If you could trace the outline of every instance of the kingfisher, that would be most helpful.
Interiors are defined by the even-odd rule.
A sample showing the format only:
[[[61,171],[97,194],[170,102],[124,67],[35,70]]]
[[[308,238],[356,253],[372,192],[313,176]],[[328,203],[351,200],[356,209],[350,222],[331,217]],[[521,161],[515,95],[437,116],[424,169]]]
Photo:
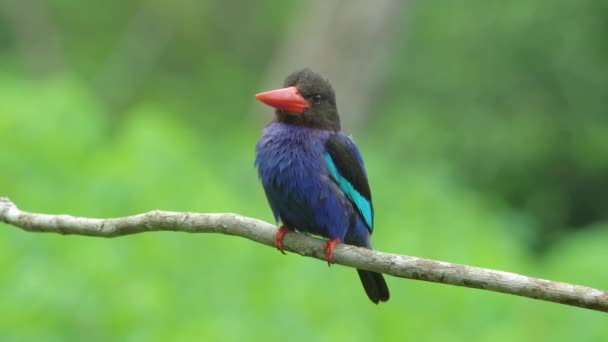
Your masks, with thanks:
[[[372,249],[370,238],[374,230],[374,214],[371,192],[362,156],[354,142],[341,130],[334,89],[327,79],[308,68],[293,72],[285,79],[283,88],[260,93],[255,96],[258,100],[274,108],[274,118],[264,129],[261,138],[257,144],[255,164],[268,201],[277,222],[282,224],[275,235],[275,246],[283,253],[283,237],[289,232],[295,231],[320,236],[328,239],[325,245],[326,258],[329,264],[333,263],[334,249],[337,244],[343,243]],[[358,269],[357,271],[367,296],[375,304],[388,301],[389,291],[382,274]]]

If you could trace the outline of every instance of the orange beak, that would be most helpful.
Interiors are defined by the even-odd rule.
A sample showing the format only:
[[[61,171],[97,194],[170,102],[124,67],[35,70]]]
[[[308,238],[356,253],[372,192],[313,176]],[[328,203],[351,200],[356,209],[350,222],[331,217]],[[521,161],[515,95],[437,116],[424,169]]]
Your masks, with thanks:
[[[306,99],[301,95],[296,86],[284,88],[263,92],[256,94],[256,99],[270,106],[280,110],[285,110],[289,112],[301,114],[304,110],[310,106]]]

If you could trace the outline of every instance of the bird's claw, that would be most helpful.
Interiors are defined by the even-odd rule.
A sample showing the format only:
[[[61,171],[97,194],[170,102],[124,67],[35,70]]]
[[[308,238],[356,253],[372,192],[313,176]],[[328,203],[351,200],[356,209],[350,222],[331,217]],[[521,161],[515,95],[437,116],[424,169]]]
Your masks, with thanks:
[[[288,230],[285,226],[281,226],[278,230],[275,236],[274,242],[275,246],[281,253],[285,255],[286,254],[284,250],[283,242],[282,241],[285,235],[287,234]]]
[[[340,239],[338,238],[335,238],[328,240],[325,245],[326,257],[329,266],[334,263],[334,252],[335,246],[339,244],[340,243]]]

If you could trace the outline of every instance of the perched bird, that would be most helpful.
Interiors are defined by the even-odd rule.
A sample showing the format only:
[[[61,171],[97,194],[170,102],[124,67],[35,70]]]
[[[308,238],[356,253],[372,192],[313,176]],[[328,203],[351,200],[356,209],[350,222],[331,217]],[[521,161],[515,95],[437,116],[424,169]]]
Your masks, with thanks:
[[[370,189],[361,155],[354,142],[341,131],[334,91],[330,83],[324,77],[306,68],[293,73],[286,78],[283,88],[257,94],[256,99],[275,108],[275,118],[264,130],[261,138],[256,146],[256,165],[267,198],[276,220],[283,223],[275,237],[275,246],[283,253],[282,239],[287,232],[295,230],[328,238],[325,249],[328,263],[332,264],[335,245],[341,242],[371,249],[370,238],[373,231],[374,214]],[[382,274],[361,270],[357,270],[365,291],[372,302],[376,303],[389,300],[389,291]]]

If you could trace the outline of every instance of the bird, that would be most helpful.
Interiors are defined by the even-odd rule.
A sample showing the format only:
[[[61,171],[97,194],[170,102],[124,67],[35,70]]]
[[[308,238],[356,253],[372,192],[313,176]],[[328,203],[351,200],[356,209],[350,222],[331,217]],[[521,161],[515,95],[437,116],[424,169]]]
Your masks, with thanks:
[[[341,129],[334,89],[326,78],[308,68],[295,71],[286,77],[283,88],[256,94],[256,99],[274,108],[274,118],[263,130],[262,135],[256,146],[255,167],[277,224],[281,223],[274,239],[275,247],[284,254],[282,240],[287,233],[295,231],[327,238],[325,253],[329,266],[333,262],[335,245],[343,243],[372,249],[370,238],[374,228],[374,213],[370,188],[362,156],[356,145]],[[386,281],[380,273],[356,269],[367,296],[375,304],[388,301],[390,296]]]

